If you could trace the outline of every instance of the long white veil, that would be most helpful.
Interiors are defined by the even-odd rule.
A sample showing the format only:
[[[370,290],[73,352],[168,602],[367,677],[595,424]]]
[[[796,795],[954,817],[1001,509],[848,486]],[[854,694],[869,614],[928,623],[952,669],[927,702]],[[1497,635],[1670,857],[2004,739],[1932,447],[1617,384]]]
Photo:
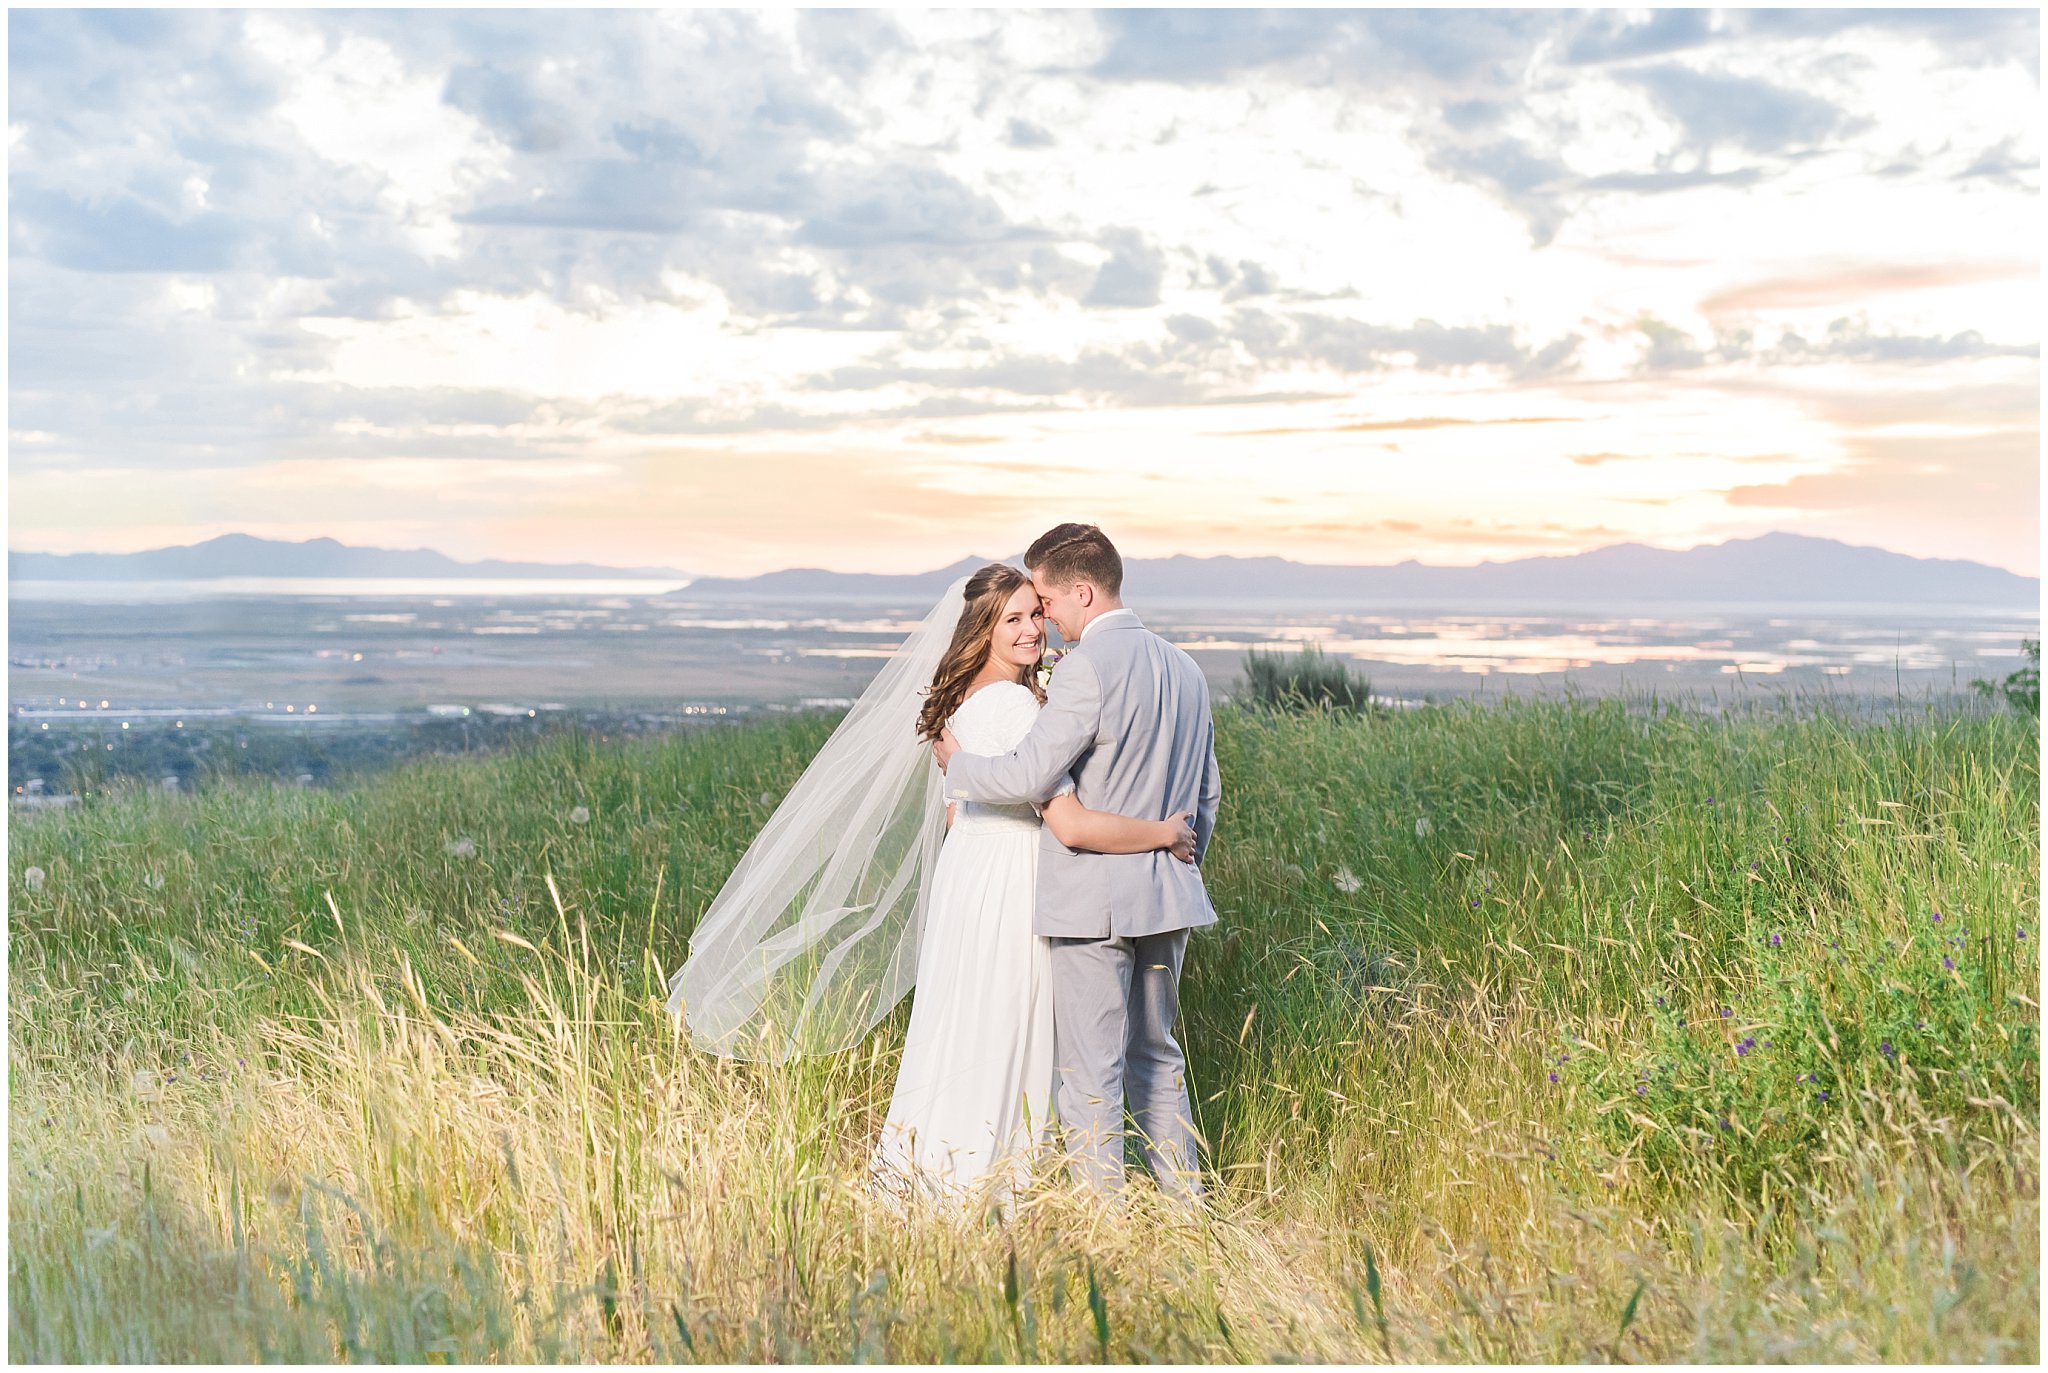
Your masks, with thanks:
[[[686,962],[669,980],[668,1010],[682,1013],[693,1044],[716,1055],[780,1062],[801,1054],[830,1053],[853,1045],[900,1001],[914,983],[927,883],[945,832],[941,777],[915,727],[922,701],[963,609],[966,577],[955,582],[866,689],[766,823],[696,926]]]

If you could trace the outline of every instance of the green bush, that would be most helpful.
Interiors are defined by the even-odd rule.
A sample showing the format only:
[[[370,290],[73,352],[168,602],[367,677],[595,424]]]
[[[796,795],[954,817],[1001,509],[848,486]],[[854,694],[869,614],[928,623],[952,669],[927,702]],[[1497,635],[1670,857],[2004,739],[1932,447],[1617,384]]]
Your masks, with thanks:
[[[1325,709],[1361,713],[1370,708],[1370,681],[1352,672],[1344,662],[1326,657],[1318,646],[1310,644],[1298,655],[1270,654],[1254,649],[1247,654],[1244,677],[1237,698],[1241,704],[1272,709],[1298,711]]]
[[[2028,664],[2008,675],[2002,684],[1983,679],[1973,679],[1971,686],[1987,698],[2002,693],[2009,704],[2015,709],[2038,717],[2040,712],[2039,685],[2040,641],[2022,639],[2022,654],[2030,660]]]

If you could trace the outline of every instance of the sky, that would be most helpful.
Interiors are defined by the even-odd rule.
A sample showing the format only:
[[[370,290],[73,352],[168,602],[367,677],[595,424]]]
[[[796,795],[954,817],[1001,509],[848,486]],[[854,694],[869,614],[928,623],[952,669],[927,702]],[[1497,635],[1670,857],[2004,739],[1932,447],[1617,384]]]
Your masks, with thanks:
[[[9,11],[9,546],[22,551],[135,550],[233,533],[740,576],[792,565],[898,573],[1018,551],[1055,522],[1094,520],[1130,555],[1279,555],[1320,562],[1462,564],[1639,542],[1675,549],[1782,529],[2039,574],[2039,37],[2036,11],[351,11]]]

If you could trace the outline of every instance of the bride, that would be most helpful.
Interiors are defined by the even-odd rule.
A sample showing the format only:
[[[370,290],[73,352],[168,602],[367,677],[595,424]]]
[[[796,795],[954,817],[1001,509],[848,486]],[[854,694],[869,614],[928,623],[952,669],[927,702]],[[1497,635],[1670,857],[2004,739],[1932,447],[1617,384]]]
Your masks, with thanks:
[[[1032,930],[1040,825],[1067,847],[1122,854],[1164,849],[1191,863],[1195,836],[1185,813],[1156,822],[1089,811],[1066,791],[1040,808],[944,803],[927,744],[949,725],[966,749],[1000,755],[1024,738],[1045,698],[1038,674],[1044,619],[1029,578],[1015,568],[993,563],[953,586],[868,688],[758,835],[692,934],[690,958],[670,980],[669,1010],[683,1014],[693,1043],[714,1053],[775,1061],[846,1048],[863,1037],[916,982],[917,990],[889,1111],[870,1164],[877,1181],[892,1192],[963,1199],[985,1188],[1000,1196],[1021,1184],[1046,1127],[1055,1074],[1047,946]]]

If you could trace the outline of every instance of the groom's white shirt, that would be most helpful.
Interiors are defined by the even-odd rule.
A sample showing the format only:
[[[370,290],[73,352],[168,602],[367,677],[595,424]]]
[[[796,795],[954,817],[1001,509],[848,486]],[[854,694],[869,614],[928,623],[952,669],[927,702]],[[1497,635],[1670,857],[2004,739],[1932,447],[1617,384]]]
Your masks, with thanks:
[[[996,758],[957,752],[950,762],[944,791],[948,800],[1003,804],[1042,803],[1071,784],[1082,805],[1108,813],[1159,820],[1179,811],[1193,811],[1198,863],[1209,845],[1220,795],[1207,681],[1190,657],[1144,627],[1134,612],[1121,607],[1092,620],[1054,670],[1045,709],[1018,748]],[[1216,917],[1197,868],[1166,853],[1103,854],[1066,848],[1046,829],[1041,833],[1036,928],[1040,935],[1088,938],[1133,937],[1216,923]]]

